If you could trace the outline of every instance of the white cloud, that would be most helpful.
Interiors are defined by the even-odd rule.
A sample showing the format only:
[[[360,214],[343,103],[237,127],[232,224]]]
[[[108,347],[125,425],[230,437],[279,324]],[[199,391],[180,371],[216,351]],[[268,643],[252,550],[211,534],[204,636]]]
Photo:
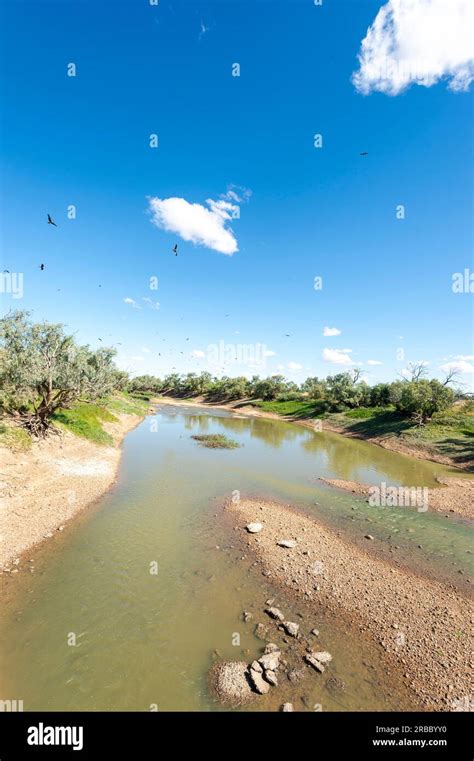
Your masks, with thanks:
[[[474,373],[474,364],[473,364],[465,359],[459,359],[440,366],[440,369],[445,372],[449,372],[452,370],[456,371],[462,374]],[[474,359],[474,357],[471,358]]]
[[[132,307],[137,309],[141,309],[141,308],[134,299],[133,299],[129,297],[125,297],[123,300],[125,304],[131,305]]]
[[[297,371],[302,369],[303,367],[301,364],[291,361],[288,364],[288,369],[293,371]]]
[[[147,297],[142,297],[142,300],[148,304],[149,308],[153,309],[154,310],[158,310],[160,307],[160,303],[156,301],[153,301],[151,298]]]
[[[337,329],[339,328],[324,327],[323,330],[323,336],[336,336],[341,335],[341,330]]]
[[[251,198],[252,192],[250,189],[234,185],[230,185],[226,193],[221,196],[221,197],[229,201],[233,201],[238,204],[246,202]]]
[[[142,352],[147,354],[151,353],[151,350],[147,347],[144,346],[140,348]]]
[[[383,364],[381,361],[369,359],[368,361],[367,359],[367,364],[373,366],[381,365]]]
[[[174,197],[162,199],[156,197],[148,199],[154,225],[169,232],[177,233],[184,241],[190,241],[197,245],[201,245],[227,255],[231,255],[239,249],[234,233],[227,225],[232,218],[232,213],[239,208],[228,200],[222,200],[215,201],[209,198],[206,202],[209,208],[197,203],[190,203],[183,198]]]
[[[470,361],[474,360],[474,355],[455,355],[454,358],[456,360],[466,361]]]
[[[348,355],[353,350],[349,349],[324,349],[322,355],[322,359],[326,362],[330,362],[335,364],[348,365],[353,365],[354,363]]]
[[[264,356],[267,357],[269,357],[276,356],[276,352],[272,350],[265,350],[264,352]]]
[[[199,358],[203,358],[205,357],[205,353],[204,351],[195,349],[191,353],[193,357]]]
[[[358,57],[360,69],[352,74],[352,81],[358,91],[365,94],[377,91],[390,95],[397,95],[414,83],[428,88],[445,78],[451,91],[466,91],[474,78],[474,3],[470,0],[389,0],[379,11],[362,42]]]

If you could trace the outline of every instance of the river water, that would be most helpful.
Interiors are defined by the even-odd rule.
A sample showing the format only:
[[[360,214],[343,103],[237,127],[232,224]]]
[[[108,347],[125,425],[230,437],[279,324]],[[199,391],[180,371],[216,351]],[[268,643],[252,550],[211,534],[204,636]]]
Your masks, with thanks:
[[[375,484],[434,487],[436,476],[450,473],[444,466],[402,456],[363,442],[325,432],[319,433],[281,421],[239,417],[224,411],[165,405],[125,437],[118,481],[105,497],[44,546],[28,554],[22,567],[34,566],[34,573],[22,572],[2,582],[1,661],[0,699],[23,700],[25,710],[222,710],[209,692],[207,674],[216,658],[250,661],[261,653],[262,642],[253,635],[254,623],[265,618],[262,612],[266,598],[275,594],[270,581],[254,573],[250,560],[243,560],[216,520],[216,501],[237,491],[293,502],[358,543],[370,531],[384,553],[432,576],[460,586],[471,569],[471,539],[466,522],[410,508],[374,508],[358,497],[323,486],[317,477],[350,479]],[[356,642],[349,640],[336,621],[317,621],[323,647],[334,654],[332,674],[345,681],[345,692],[335,695],[327,690],[322,679],[300,691],[306,705],[323,704],[323,710],[392,710],[402,705],[385,679],[376,651],[360,653]],[[224,433],[242,445],[236,450],[206,450],[190,437],[197,433]],[[259,700],[252,709],[276,709],[286,696],[283,688],[276,697]],[[242,622],[243,609],[254,613],[252,624]],[[286,601],[288,616],[297,614]]]

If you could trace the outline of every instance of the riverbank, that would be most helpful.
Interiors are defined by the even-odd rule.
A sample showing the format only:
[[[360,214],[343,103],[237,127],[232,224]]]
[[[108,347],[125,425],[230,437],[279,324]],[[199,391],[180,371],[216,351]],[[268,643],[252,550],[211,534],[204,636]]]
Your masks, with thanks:
[[[112,439],[113,445],[103,446],[66,431],[43,440],[33,441],[30,448],[24,451],[14,451],[0,446],[1,469],[0,476],[0,568],[5,573],[15,573],[19,564],[21,554],[38,544],[53,537],[54,532],[63,530],[66,524],[80,512],[100,498],[115,481],[121,457],[121,444],[125,435],[143,420],[144,415],[115,413],[115,421],[103,423],[103,430]]]
[[[350,626],[354,626],[380,650],[387,666],[387,674],[394,673],[412,693],[415,707],[421,710],[462,710],[469,702],[470,625],[474,612],[473,601],[448,586],[392,565],[348,543],[335,533],[288,505],[257,499],[246,499],[236,503],[229,499],[223,506],[234,523],[246,552],[253,554],[262,573],[295,601],[302,600],[310,613],[310,620],[300,622],[302,628],[311,628],[321,615],[328,613]],[[253,535],[244,528],[251,523],[261,523],[262,529]],[[277,545],[285,539],[288,547]]]

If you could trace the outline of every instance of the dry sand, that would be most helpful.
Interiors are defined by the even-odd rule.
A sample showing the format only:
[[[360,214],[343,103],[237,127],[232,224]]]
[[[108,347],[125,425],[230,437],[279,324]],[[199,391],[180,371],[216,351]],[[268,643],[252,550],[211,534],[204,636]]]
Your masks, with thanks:
[[[121,454],[120,444],[126,434],[142,420],[141,416],[120,414],[118,423],[103,425],[114,440],[115,446],[101,446],[67,432],[44,440],[34,442],[31,449],[25,452],[14,452],[0,446],[0,568],[15,570],[14,560],[22,553],[33,546],[53,536],[53,532],[63,529],[64,525],[84,508],[94,502],[104,494],[115,480]]]
[[[254,553],[265,574],[295,598],[304,600],[315,618],[323,611],[350,625],[356,625],[361,632],[380,648],[387,663],[387,671],[395,670],[413,694],[415,705],[421,710],[464,710],[471,705],[471,629],[474,613],[472,600],[448,586],[391,565],[357,548],[289,505],[249,498],[235,505],[231,500],[225,503],[226,511],[237,525],[247,550]],[[244,527],[250,522],[260,522],[264,527],[259,534],[248,534]],[[286,549],[276,545],[283,539],[297,541],[294,548]]]

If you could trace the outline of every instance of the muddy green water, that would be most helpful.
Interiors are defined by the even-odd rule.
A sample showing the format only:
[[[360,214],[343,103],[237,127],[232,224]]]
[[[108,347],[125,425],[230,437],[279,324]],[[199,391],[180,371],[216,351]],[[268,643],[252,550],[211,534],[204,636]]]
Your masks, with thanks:
[[[26,557],[21,567],[34,566],[34,575],[24,570],[2,584],[1,659],[0,698],[24,700],[24,710],[151,710],[222,710],[209,693],[206,674],[216,657],[251,660],[261,652],[262,643],[252,634],[255,622],[264,620],[264,601],[276,593],[270,581],[257,574],[215,518],[215,498],[229,497],[234,490],[292,501],[360,543],[369,530],[385,553],[397,553],[397,560],[428,571],[433,576],[461,586],[472,568],[471,541],[466,523],[410,508],[374,508],[354,496],[327,488],[316,481],[319,476],[410,486],[434,486],[436,476],[450,472],[442,466],[401,456],[362,442],[327,433],[318,433],[278,421],[235,417],[223,411],[164,406],[126,437],[118,482],[99,504],[83,514],[66,531]],[[297,697],[285,687],[253,705],[253,709],[276,709],[287,695],[302,709],[320,702],[324,710],[391,710],[402,705],[385,677],[376,652],[360,650],[335,621],[313,621],[321,629],[320,644],[334,654],[330,674],[344,680],[347,690],[334,695],[317,676],[300,688]],[[195,433],[225,433],[243,445],[235,450],[208,450],[189,438]],[[244,624],[240,616],[245,609],[255,614],[251,624]],[[287,616],[297,616],[299,611],[284,601]],[[76,637],[76,646],[67,645],[72,632]],[[158,574],[149,573],[153,562],[158,565]]]

